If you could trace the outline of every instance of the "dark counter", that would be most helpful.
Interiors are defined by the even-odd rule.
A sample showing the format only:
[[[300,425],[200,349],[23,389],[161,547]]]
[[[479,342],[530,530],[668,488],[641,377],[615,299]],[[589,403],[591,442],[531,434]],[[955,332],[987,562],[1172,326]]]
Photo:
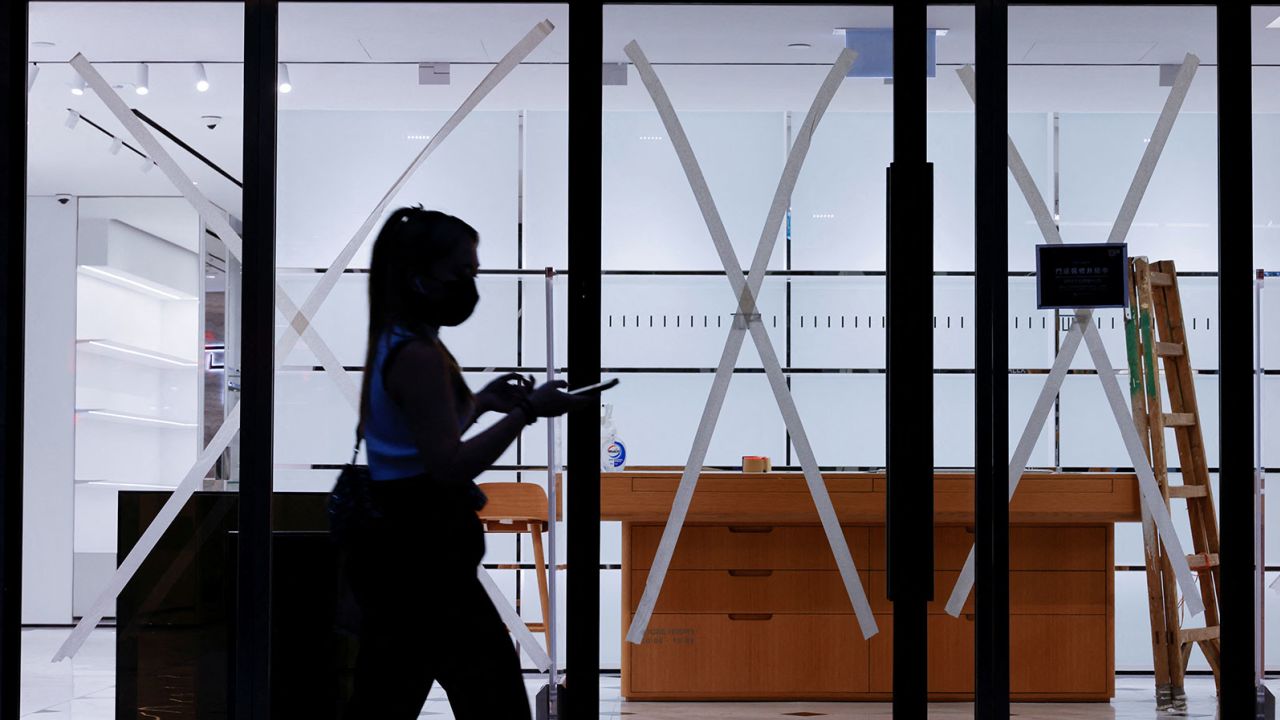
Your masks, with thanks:
[[[191,718],[223,720],[230,717],[233,677],[238,494],[231,492],[198,492],[187,503],[117,600],[116,715],[119,720],[150,718]],[[348,695],[355,648],[353,638],[337,627],[338,578],[337,558],[328,538],[324,493],[277,494],[273,500],[273,649],[272,666],[273,718],[336,718],[341,701]],[[118,561],[122,561],[169,497],[169,492],[148,491],[119,493]]]

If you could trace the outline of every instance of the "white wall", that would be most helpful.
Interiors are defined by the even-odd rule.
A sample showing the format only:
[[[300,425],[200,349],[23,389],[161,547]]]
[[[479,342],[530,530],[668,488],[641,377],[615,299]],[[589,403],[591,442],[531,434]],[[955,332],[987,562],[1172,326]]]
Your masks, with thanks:
[[[59,624],[72,622],[74,456],[75,452],[76,258],[77,205],[74,201],[63,206],[51,197],[30,197],[27,204],[27,255],[25,359],[23,581],[23,624]]]

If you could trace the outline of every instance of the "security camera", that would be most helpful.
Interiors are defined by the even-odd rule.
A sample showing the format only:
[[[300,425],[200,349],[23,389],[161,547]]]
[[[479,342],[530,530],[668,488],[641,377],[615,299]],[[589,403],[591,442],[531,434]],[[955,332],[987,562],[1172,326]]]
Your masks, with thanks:
[[[205,126],[210,130],[214,130],[222,120],[222,116],[212,115],[205,115],[201,118]]]
[[[64,194],[56,194],[55,197],[56,201],[61,205],[65,205],[69,203],[72,199],[73,195],[62,193]]]

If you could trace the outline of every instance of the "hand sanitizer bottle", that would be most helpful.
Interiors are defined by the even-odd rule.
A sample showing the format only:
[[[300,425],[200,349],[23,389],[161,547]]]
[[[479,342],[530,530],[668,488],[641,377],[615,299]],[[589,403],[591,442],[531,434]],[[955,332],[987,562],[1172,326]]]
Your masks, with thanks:
[[[612,420],[612,404],[601,404],[601,426],[600,430],[601,448],[601,471],[622,471],[625,467],[627,458],[625,445],[618,436]]]

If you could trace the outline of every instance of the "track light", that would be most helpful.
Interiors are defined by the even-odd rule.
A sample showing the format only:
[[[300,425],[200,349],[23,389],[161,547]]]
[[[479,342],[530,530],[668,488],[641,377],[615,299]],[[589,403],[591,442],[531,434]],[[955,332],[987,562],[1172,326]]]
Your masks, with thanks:
[[[144,157],[141,166],[141,171],[144,173],[149,173],[152,169],[154,162],[150,158]]]
[[[76,127],[81,117],[79,113],[73,110],[68,110],[68,115],[64,123],[65,127],[72,129]]]
[[[284,63],[278,64],[278,88],[280,93],[289,93],[292,89],[288,66]]]
[[[137,70],[137,79],[135,85],[135,92],[139,95],[147,95],[149,92],[149,65],[146,63],[139,63]]]
[[[76,72],[71,83],[70,90],[71,94],[78,96],[84,95],[87,85],[86,81]]]
[[[202,93],[207,92],[210,86],[207,77],[205,66],[203,63],[194,63],[194,70],[196,77],[195,87],[197,91]]]
[[[32,63],[28,71],[27,86],[28,93],[32,89],[40,70],[39,65]]]
[[[117,137],[113,137],[109,150],[110,154],[114,155],[118,155],[123,146],[123,142],[121,138]]]

